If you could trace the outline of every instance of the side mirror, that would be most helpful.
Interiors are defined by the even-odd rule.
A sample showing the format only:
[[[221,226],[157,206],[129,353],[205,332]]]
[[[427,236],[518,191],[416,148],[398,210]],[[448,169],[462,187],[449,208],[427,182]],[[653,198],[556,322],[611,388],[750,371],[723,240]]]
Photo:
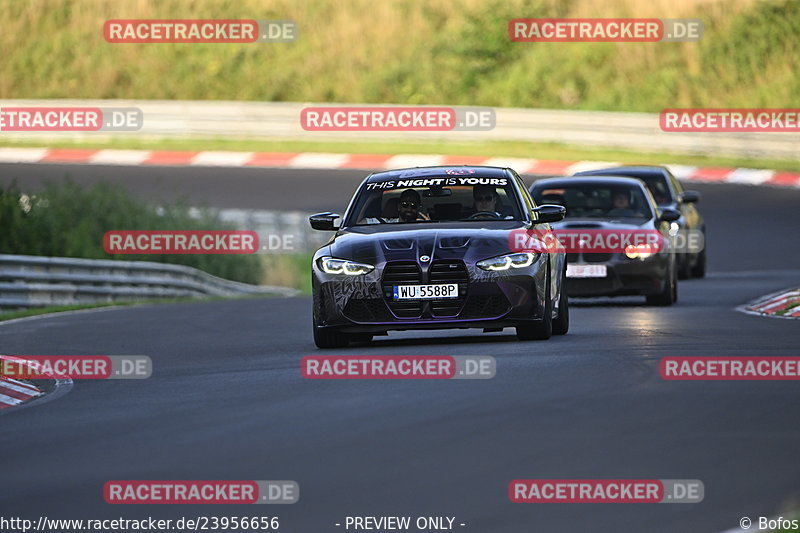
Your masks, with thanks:
[[[692,190],[688,190],[681,193],[680,198],[681,202],[686,203],[695,203],[699,201],[700,197],[700,193]]]
[[[671,222],[677,221],[681,216],[680,212],[672,209],[667,208],[663,208],[658,218],[660,221]]]
[[[327,231],[334,231],[339,229],[341,215],[329,212],[325,212],[312,215],[309,218],[310,224],[313,229]]]
[[[563,220],[566,214],[566,207],[558,205],[546,204],[533,209],[532,212],[533,213],[534,223],[542,223],[557,222]]]

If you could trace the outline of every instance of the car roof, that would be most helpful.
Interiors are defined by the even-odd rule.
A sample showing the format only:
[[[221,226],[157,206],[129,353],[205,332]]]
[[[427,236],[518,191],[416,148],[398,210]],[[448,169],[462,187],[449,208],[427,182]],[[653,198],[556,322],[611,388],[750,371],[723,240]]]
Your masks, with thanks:
[[[584,177],[576,175],[568,177],[560,177],[540,179],[534,182],[531,188],[567,186],[593,186],[608,185],[631,186],[641,188],[645,187],[644,183],[640,180],[636,178],[620,176],[605,175],[593,177]]]
[[[387,180],[437,176],[467,176],[501,178],[508,177],[507,168],[500,167],[469,165],[450,165],[448,166],[432,166],[397,169],[373,173],[368,176],[367,182],[379,182]]]
[[[627,173],[643,175],[655,175],[664,176],[667,170],[665,167],[657,165],[632,165],[628,166],[621,166],[597,169],[576,172],[575,175],[620,175],[616,173]]]

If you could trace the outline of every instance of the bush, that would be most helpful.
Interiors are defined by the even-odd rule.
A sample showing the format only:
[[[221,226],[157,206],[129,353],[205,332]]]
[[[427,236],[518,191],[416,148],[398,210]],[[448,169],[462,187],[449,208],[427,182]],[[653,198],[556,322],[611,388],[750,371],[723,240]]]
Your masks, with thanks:
[[[63,185],[49,185],[35,194],[25,194],[15,183],[5,188],[0,187],[0,253],[45,256],[124,260],[145,260],[191,266],[223,278],[249,283],[258,283],[262,281],[261,262],[257,255],[111,255],[105,252],[102,243],[105,232],[111,230],[233,230],[234,226],[221,222],[208,210],[201,210],[199,216],[190,216],[189,207],[178,203],[157,208],[140,202],[119,186],[100,184],[86,189],[68,180]]]
[[[105,19],[187,18],[185,0],[139,0],[135,2],[56,0],[0,1],[0,17],[4,22],[0,48],[9,51],[0,62],[0,98],[103,98],[174,99],[466,105],[657,112],[666,107],[797,107],[800,84],[799,63],[800,3],[795,0],[666,0],[429,0],[421,3],[404,0],[319,0],[311,3],[285,0],[191,1],[192,18],[294,19],[300,28],[297,42],[264,44],[178,44],[130,45],[105,43],[99,35]],[[513,43],[507,36],[508,20],[529,17],[639,17],[700,18],[706,27],[699,43]]]

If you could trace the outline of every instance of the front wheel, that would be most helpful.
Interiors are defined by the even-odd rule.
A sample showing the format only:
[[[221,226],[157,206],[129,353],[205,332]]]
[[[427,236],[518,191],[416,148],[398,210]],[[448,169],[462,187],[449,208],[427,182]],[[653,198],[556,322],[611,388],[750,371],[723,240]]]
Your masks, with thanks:
[[[516,327],[517,336],[519,340],[527,341],[528,340],[547,340],[553,335],[552,305],[550,299],[550,284],[549,267],[548,269],[545,282],[546,287],[545,294],[545,303],[541,322],[535,322],[530,324],[520,325]]]
[[[707,254],[704,248],[699,254],[697,258],[696,262],[694,266],[691,270],[691,276],[697,278],[704,278],[706,273]]]
[[[660,293],[646,296],[646,302],[648,305],[661,306],[669,306],[677,301],[677,289],[678,279],[675,261],[673,261],[671,265],[664,283],[664,287]]]
[[[350,340],[348,334],[335,330],[318,328],[315,324],[313,329],[313,333],[315,345],[319,348],[322,349],[343,348],[348,346]]]

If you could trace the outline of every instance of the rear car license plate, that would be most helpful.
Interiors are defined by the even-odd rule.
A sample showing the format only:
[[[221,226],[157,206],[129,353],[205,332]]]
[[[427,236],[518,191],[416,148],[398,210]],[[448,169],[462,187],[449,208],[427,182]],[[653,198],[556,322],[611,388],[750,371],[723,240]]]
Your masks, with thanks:
[[[458,284],[454,284],[412,285],[406,285],[394,286],[394,300],[428,300],[435,299],[458,298]]]
[[[607,275],[607,269],[606,265],[584,265],[568,264],[566,274],[568,278],[605,278]]]

